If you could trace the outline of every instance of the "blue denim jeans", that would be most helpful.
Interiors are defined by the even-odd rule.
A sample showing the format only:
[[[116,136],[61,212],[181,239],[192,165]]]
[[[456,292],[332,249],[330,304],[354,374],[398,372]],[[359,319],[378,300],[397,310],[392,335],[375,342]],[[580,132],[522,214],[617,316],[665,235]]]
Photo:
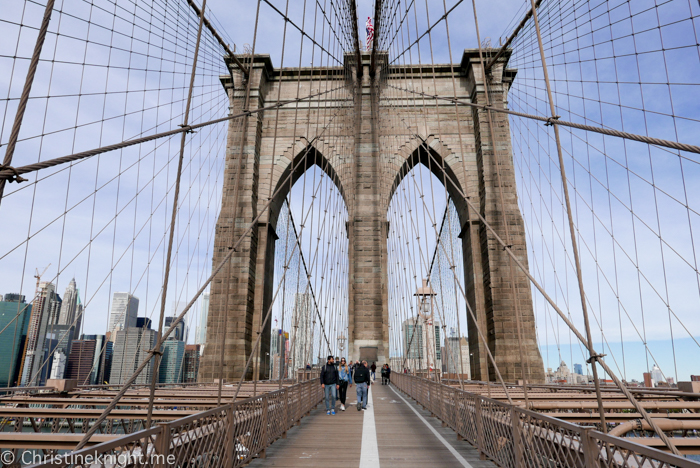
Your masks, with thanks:
[[[335,383],[330,385],[325,385],[324,389],[326,409],[329,411],[334,410],[336,402],[336,387]]]
[[[357,401],[362,403],[362,408],[366,408],[367,404],[368,392],[368,388],[367,383],[358,383],[356,385]]]

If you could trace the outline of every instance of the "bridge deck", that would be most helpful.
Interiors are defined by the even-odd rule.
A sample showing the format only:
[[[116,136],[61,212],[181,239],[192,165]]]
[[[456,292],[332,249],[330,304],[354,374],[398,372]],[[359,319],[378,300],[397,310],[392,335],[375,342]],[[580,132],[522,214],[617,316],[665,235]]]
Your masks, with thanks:
[[[451,429],[441,427],[441,423],[399,391],[390,386],[383,386],[378,383],[371,387],[370,404],[367,411],[358,412],[354,405],[356,401],[355,386],[348,390],[348,409],[340,413],[338,402],[335,416],[326,415],[325,405],[321,404],[307,417],[302,419],[300,426],[289,430],[286,439],[280,439],[267,448],[266,459],[255,459],[249,466],[254,467],[270,466],[283,467],[362,466],[362,468],[383,467],[457,467],[489,468],[497,466],[490,461],[480,460],[477,451],[467,442],[459,441]]]

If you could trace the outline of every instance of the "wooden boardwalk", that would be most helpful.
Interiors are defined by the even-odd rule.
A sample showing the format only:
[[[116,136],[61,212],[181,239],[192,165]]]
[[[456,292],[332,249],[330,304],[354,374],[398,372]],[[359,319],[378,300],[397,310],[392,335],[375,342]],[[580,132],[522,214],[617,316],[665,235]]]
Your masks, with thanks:
[[[287,434],[287,438],[278,440],[267,449],[266,458],[254,460],[249,466],[254,467],[272,466],[281,467],[300,467],[359,466],[362,458],[362,468],[387,467],[456,467],[491,468],[496,466],[491,461],[480,460],[477,451],[467,442],[459,441],[451,429],[441,427],[441,422],[393,387],[376,384],[371,387],[371,402],[367,411],[358,412],[355,406],[355,386],[348,390],[348,409],[344,412],[339,411],[340,405],[338,401],[335,416],[327,416],[324,403],[320,405],[307,417],[302,419],[300,426],[292,428]],[[372,426],[377,433],[373,438]]]

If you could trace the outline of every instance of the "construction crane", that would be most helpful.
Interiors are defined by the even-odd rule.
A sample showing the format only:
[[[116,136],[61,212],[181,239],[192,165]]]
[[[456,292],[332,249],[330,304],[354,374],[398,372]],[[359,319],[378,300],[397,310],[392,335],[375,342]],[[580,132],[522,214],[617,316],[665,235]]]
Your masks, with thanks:
[[[17,380],[18,384],[21,382],[22,374],[24,367],[25,357],[26,359],[27,346],[29,339],[29,334],[31,333],[33,320],[36,314],[40,313],[37,309],[37,301],[39,293],[39,287],[41,282],[41,278],[45,273],[51,265],[51,262],[43,270],[40,274],[37,267],[35,270],[34,278],[36,279],[36,283],[34,297],[32,301],[32,308],[29,323],[28,335],[24,343],[20,367]]]

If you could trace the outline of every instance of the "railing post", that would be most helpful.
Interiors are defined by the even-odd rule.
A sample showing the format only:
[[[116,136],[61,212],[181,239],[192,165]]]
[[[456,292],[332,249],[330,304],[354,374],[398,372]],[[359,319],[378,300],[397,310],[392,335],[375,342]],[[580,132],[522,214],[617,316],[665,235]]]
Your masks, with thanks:
[[[583,453],[584,459],[584,466],[587,468],[592,468],[597,465],[598,451],[596,445],[592,440],[590,436],[590,432],[593,428],[581,428],[581,448]]]
[[[485,454],[484,438],[483,425],[482,414],[481,401],[481,397],[477,396],[475,400],[475,407],[476,429],[476,436],[477,448],[479,452],[480,458],[482,460],[486,459]]]
[[[523,451],[521,433],[520,420],[520,416],[517,407],[513,406],[511,408],[511,419],[512,429],[514,460],[514,468],[525,467],[523,456]]]
[[[264,459],[266,458],[266,448],[269,442],[268,425],[269,402],[267,394],[261,397],[262,413],[261,423],[262,425],[262,431],[261,437],[262,445],[263,449],[259,452],[258,457]]]
[[[235,460],[234,461],[235,455],[235,404],[230,403],[227,410],[229,415],[228,422],[228,431],[229,431],[227,439],[226,456],[225,462],[228,463],[223,466],[234,466]]]
[[[282,438],[286,438],[286,434],[287,430],[291,427],[290,414],[288,409],[289,407],[290,393],[288,387],[283,390],[284,402],[284,406],[283,404],[284,410],[283,410],[285,425],[285,431]]]
[[[159,423],[158,426],[160,429],[154,444],[154,448],[156,456],[155,459],[154,468],[165,468],[171,465],[168,460],[170,452],[171,437],[170,424],[168,423]]]

